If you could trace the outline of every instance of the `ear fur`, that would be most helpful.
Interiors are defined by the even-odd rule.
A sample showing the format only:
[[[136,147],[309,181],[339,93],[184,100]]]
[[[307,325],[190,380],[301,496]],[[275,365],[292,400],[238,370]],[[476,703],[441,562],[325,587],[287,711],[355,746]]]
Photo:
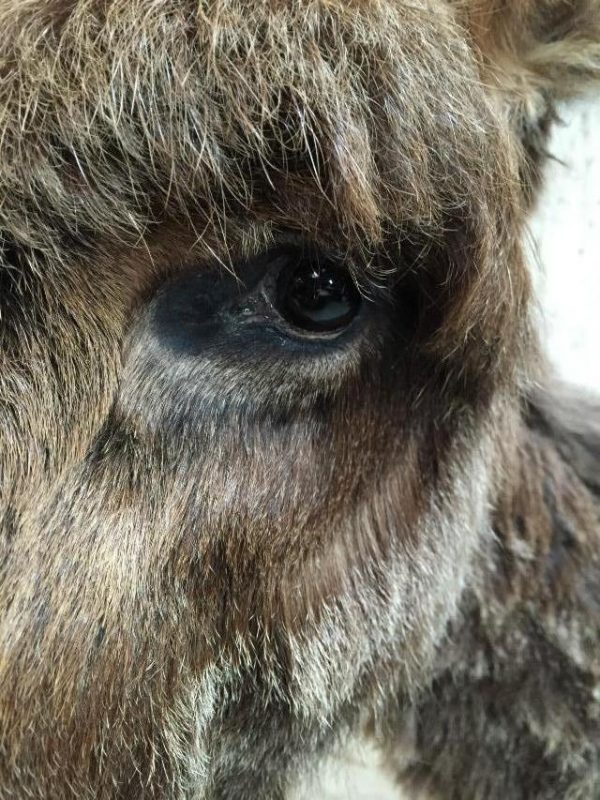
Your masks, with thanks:
[[[531,195],[539,182],[540,169],[545,159],[548,133],[556,116],[556,103],[577,96],[595,82],[600,82],[600,0],[457,0],[457,5],[481,58],[484,79],[496,87],[507,110],[513,127],[523,144],[523,179],[526,191]]]

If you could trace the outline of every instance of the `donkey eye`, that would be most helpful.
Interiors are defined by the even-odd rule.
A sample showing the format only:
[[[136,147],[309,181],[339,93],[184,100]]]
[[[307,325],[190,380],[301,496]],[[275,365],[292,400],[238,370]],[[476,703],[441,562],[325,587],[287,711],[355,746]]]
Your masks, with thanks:
[[[279,312],[288,322],[303,330],[318,332],[325,332],[339,330],[347,327],[358,313],[361,303],[361,297],[356,285],[349,274],[334,262],[307,258],[300,261],[291,272],[284,270],[279,278],[276,304]]]

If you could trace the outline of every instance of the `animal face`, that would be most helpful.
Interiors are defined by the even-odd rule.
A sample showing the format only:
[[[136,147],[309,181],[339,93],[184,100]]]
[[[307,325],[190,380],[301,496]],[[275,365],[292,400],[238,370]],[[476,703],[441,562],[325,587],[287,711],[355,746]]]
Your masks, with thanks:
[[[0,519],[2,526],[2,685],[14,687],[0,696],[0,740],[8,759],[0,769],[2,786],[25,786],[37,797],[133,797],[207,789],[219,771],[239,774],[255,760],[268,773],[261,707],[273,708],[287,735],[320,747],[324,731],[382,692],[374,664],[396,665],[386,683],[404,693],[419,685],[464,588],[481,541],[502,455],[510,446],[535,344],[529,322],[529,283],[520,248],[521,231],[552,97],[528,81],[516,55],[513,71],[534,99],[523,112],[510,83],[494,88],[504,37],[481,25],[491,3],[397,2],[79,2],[3,4],[0,172],[2,264],[0,271]],[[249,756],[231,755],[250,718]]]

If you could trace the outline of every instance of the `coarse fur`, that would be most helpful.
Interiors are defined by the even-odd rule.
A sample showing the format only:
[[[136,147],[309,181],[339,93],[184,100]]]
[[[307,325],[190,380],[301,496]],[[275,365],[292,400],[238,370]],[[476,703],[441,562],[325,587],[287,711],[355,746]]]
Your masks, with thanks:
[[[419,796],[456,800],[592,800],[600,795],[600,411],[597,404],[553,383],[543,367],[532,318],[530,280],[522,249],[524,228],[541,176],[555,104],[593,84],[600,74],[600,2],[584,0],[0,0],[0,798],[44,800],[278,799],[338,747],[357,735],[372,735],[398,780]],[[273,317],[261,298],[277,255],[292,251],[328,253],[350,273],[365,297],[355,325],[336,337],[304,336]]]

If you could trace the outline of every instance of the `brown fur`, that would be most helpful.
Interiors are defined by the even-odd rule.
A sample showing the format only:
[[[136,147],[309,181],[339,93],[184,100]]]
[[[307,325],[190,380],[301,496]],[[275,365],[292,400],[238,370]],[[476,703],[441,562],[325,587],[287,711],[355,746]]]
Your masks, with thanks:
[[[334,748],[369,727],[402,780],[442,798],[589,799],[600,791],[599,740],[597,430],[572,426],[571,400],[532,390],[534,380],[544,381],[530,317],[530,283],[520,244],[556,102],[580,90],[599,73],[600,6],[583,0],[527,3],[429,0],[217,0],[213,2],[130,0],[2,0],[0,4],[0,420],[0,798],[37,798],[277,798]],[[193,285],[228,287],[228,271],[251,285],[250,265],[275,243],[305,242],[341,257],[370,301],[360,331],[344,345],[294,348],[242,326],[213,345],[186,338],[184,316],[174,324],[161,299]]]
[[[546,148],[549,132],[556,117],[555,102],[569,98],[596,82],[599,76],[600,54],[600,19],[597,0],[456,0],[484,64],[485,77],[502,98],[512,126],[523,145],[522,176],[531,198],[541,179],[541,169],[548,154]]]

